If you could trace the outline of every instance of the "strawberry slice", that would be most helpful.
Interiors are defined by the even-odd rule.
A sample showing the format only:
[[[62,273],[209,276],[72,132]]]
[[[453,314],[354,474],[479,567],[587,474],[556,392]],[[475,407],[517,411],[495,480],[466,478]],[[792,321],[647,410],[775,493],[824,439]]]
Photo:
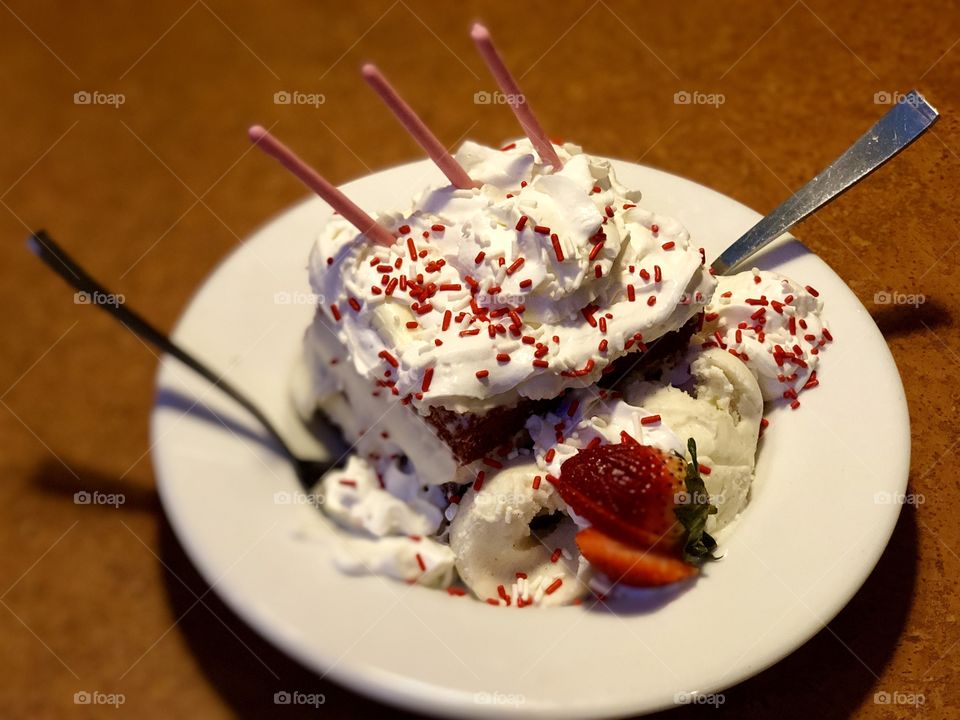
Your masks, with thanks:
[[[670,584],[691,578],[698,573],[698,568],[685,562],[678,557],[670,556],[656,550],[638,548],[622,542],[593,527],[580,531],[576,536],[576,542],[584,557],[598,570],[606,575],[615,583],[637,587],[656,587]]]
[[[684,490],[685,462],[681,457],[625,438],[626,442],[583,449],[562,464],[560,478],[552,480],[562,498],[579,515],[587,519],[595,528],[612,537],[635,546],[671,552],[681,547],[685,530],[675,515],[676,495]]]

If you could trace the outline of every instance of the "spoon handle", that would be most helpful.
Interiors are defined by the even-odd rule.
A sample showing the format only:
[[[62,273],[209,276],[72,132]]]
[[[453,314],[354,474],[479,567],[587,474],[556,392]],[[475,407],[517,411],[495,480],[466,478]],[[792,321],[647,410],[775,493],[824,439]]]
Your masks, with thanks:
[[[237,402],[256,418],[278,444],[283,452],[294,460],[298,459],[271,422],[254,403],[219,374],[190,354],[136,312],[119,302],[103,302],[102,300],[117,297],[89,275],[44,231],[40,229],[28,238],[28,247],[55,272],[77,291],[86,294],[91,303],[103,309],[138,336],[186,365]]]
[[[939,118],[939,113],[914,89],[906,95],[872,127],[830,165],[762,219],[726,250],[711,264],[717,274],[727,274],[741,262],[758,251],[815,211],[828,203],[893,157],[921,135]]]

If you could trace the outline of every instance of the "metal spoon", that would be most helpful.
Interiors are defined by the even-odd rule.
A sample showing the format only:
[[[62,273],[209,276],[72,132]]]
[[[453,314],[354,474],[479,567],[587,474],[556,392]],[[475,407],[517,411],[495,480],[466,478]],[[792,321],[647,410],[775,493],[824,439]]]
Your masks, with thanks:
[[[711,265],[718,274],[729,274],[732,269],[814,212],[834,199],[893,157],[921,135],[937,121],[939,113],[914,89],[907,94],[872,127],[830,165],[761,220],[719,256]]]
[[[291,461],[302,485],[310,489],[325,472],[336,465],[335,461],[305,459],[296,454],[266,415],[245,395],[217,373],[185,350],[124,303],[93,303],[108,313],[140,337],[178,360],[213,384],[251,413],[275,441],[281,450]],[[28,247],[76,290],[94,298],[114,295],[94,279],[71,258],[44,230],[33,233],[28,239]],[[341,437],[339,431],[331,425],[322,429],[336,437]]]

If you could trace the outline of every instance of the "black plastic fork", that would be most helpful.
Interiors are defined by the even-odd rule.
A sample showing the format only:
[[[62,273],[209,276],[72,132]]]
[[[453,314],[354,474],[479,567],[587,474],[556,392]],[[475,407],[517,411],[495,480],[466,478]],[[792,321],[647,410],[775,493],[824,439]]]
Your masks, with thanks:
[[[102,309],[137,335],[163,352],[175,358],[208,381],[247,410],[263,427],[293,464],[296,473],[304,488],[311,488],[323,474],[336,465],[336,461],[304,459],[296,454],[265,414],[245,395],[224,378],[222,373],[218,373],[203,363],[134,311],[125,303],[99,301],[105,299],[118,297],[94,279],[67,254],[45,231],[41,230],[32,234],[27,241],[28,247],[51,269],[59,275],[78,292],[87,294],[92,304]],[[340,434],[331,426],[324,431],[331,432],[336,436]]]

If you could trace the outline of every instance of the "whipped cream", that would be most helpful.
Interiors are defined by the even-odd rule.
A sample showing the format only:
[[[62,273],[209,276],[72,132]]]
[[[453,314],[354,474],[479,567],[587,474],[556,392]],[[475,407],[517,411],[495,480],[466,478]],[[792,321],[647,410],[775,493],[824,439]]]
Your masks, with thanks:
[[[318,489],[324,498],[325,510],[330,517],[346,528],[364,530],[377,537],[388,535],[428,535],[437,532],[443,518],[443,509],[448,504],[445,495],[438,486],[424,486],[412,472],[406,472],[394,460],[382,464],[382,472],[378,472],[370,463],[356,455],[352,455],[344,468],[329,471],[318,484]]]
[[[393,536],[376,539],[356,538],[339,538],[334,546],[334,562],[341,571],[348,574],[369,574],[382,575],[406,582],[440,588],[448,587],[454,579],[454,554],[449,546],[430,538]]]
[[[823,303],[815,289],[803,286],[776,272],[753,270],[719,278],[719,283],[711,303],[707,307],[703,327],[691,344],[706,348],[716,347],[734,354],[746,363],[756,376],[766,401],[782,398],[797,404],[797,395],[815,378],[824,346],[833,339],[822,316]]]
[[[311,254],[310,273],[314,291],[326,299],[323,319],[336,336],[354,372],[425,413],[434,404],[467,413],[513,402],[520,396],[536,399],[556,397],[565,387],[591,385],[613,359],[683,325],[711,297],[716,283],[703,266],[702,254],[679,222],[638,206],[640,192],[626,190],[616,179],[609,161],[589,156],[569,144],[558,150],[565,164],[560,172],[539,161],[528,141],[522,140],[501,151],[466,142],[456,157],[481,188],[429,187],[403,212],[381,214],[378,219],[398,236],[390,249],[370,243],[341,217],[332,218],[321,233]],[[318,366],[314,372],[329,372],[329,365]]]

